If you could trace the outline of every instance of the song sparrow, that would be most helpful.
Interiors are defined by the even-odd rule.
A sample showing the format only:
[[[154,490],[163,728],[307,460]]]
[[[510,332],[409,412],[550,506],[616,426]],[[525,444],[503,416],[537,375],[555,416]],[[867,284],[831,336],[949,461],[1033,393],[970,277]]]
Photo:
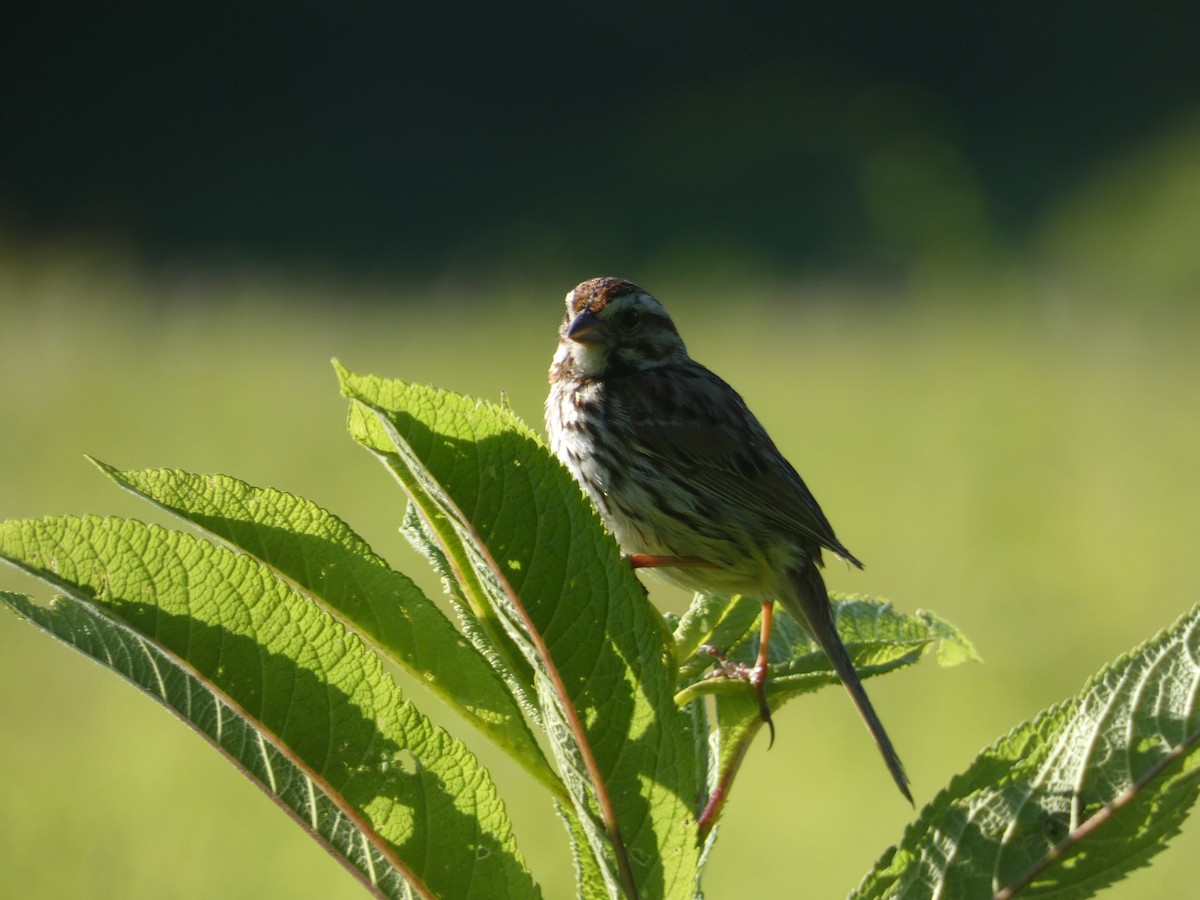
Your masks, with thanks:
[[[864,690],[834,624],[829,598],[820,571],[823,548],[861,568],[861,563],[840,543],[813,496],[734,389],[691,357],[660,301],[629,281],[601,277],[582,283],[565,296],[567,309],[551,369],[546,418],[551,448],[585,489],[634,567],[655,567],[670,580],[692,591],[752,595],[763,601],[760,649],[749,679],[758,692],[765,720],[770,721],[764,691],[773,600],[777,599],[827,653],[880,750],[899,789],[911,801],[907,776],[886,732]]]

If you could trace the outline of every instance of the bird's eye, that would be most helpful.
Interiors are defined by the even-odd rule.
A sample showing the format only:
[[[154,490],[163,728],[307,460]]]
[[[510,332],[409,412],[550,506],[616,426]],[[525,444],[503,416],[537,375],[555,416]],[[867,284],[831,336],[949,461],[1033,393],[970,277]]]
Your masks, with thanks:
[[[619,313],[616,318],[618,327],[624,330],[629,330],[635,327],[639,322],[641,315],[640,311],[636,308],[628,308]]]

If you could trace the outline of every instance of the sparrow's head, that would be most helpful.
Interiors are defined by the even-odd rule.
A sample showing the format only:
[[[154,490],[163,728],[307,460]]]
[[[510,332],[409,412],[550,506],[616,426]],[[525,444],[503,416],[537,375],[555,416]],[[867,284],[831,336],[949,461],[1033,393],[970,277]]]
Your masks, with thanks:
[[[633,283],[618,278],[602,277],[581,283],[566,295],[566,315],[560,330],[559,352],[555,359],[556,364],[568,364],[576,377],[594,377],[638,371],[687,359],[686,348],[669,316],[659,301]]]

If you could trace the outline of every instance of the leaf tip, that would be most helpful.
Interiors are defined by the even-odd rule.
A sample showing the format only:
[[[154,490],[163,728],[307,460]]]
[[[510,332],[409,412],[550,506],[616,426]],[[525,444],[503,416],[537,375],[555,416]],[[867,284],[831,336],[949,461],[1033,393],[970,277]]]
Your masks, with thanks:
[[[984,662],[972,641],[960,629],[928,610],[917,610],[917,617],[924,622],[931,632],[931,637],[936,640],[936,657],[939,665],[948,668],[968,662]]]
[[[87,453],[84,453],[84,458],[100,470],[103,474],[116,481],[119,481],[120,470],[113,466]]]
[[[338,381],[339,386],[344,396],[347,392],[347,384],[353,373],[336,357],[332,357],[331,363]]]

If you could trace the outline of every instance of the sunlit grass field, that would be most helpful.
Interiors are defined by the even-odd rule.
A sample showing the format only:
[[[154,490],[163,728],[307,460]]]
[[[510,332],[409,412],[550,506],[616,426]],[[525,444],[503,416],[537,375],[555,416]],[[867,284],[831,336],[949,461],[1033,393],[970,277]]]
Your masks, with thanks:
[[[910,772],[919,806],[1008,728],[1075,692],[1096,668],[1170,623],[1200,596],[1200,311],[1185,304],[1100,299],[1070,280],[1043,287],[1009,273],[901,295],[848,285],[773,282],[746,287],[613,272],[642,280],[670,309],[693,354],[737,386],[803,475],[865,571],[830,565],[831,588],[887,596],[902,610],[935,609],[972,637],[986,662],[942,671],[930,662],[867,684]],[[494,400],[505,393],[518,413],[541,431],[541,405],[564,292],[592,272],[487,290],[350,284],[322,277],[147,275],[85,254],[63,253],[5,265],[0,286],[0,518],[95,512],[166,520],[110,483],[82,457],[85,452],[123,468],[162,466],[223,473],[308,496],[345,518],[383,554],[435,592],[436,584],[396,532],[404,501],[385,471],[349,439],[329,359],[335,355],[352,369],[425,382]],[[203,741],[123,682],[6,614],[0,614],[0,874],[6,897],[362,897],[357,883]],[[911,818],[843,692],[832,689],[795,702],[778,716],[775,747],[754,746],[724,818],[704,884],[709,897],[843,897]],[[480,750],[506,797],[522,849],[549,899],[572,894],[567,839],[548,802],[459,722],[442,715],[419,687],[404,683],[419,706]],[[1175,900],[1196,884],[1200,831],[1191,823],[1172,848],[1107,896]],[[0,586],[48,597],[48,591],[6,568]],[[679,610],[686,598],[650,582],[661,605]]]

